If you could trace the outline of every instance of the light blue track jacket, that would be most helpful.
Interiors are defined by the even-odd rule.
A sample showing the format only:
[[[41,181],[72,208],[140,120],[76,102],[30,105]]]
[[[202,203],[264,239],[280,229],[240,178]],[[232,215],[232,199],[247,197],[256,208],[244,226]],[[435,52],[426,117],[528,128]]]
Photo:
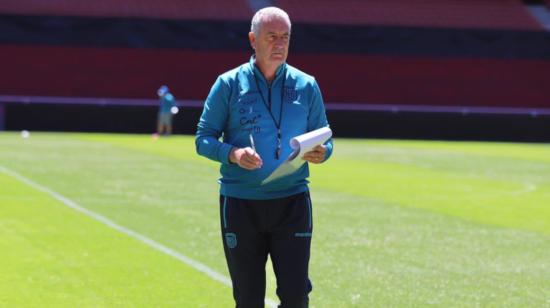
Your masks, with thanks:
[[[206,99],[196,135],[196,149],[198,154],[221,163],[220,171],[222,176],[220,180],[222,195],[244,199],[253,199],[260,200],[287,197],[307,190],[309,171],[307,162],[294,173],[263,185],[260,183],[266,178],[292,153],[289,142],[293,137],[328,125],[321,92],[314,78],[285,63],[278,68],[275,78],[269,86],[261,72],[254,64],[254,55],[249,62],[219,76]],[[229,155],[232,148],[251,147],[249,134],[252,134],[257,152],[263,160],[263,167],[255,170],[247,170],[229,162]],[[276,160],[277,142],[277,124],[281,118],[281,156]],[[331,156],[333,147],[332,139],[325,143],[327,150],[325,160]]]

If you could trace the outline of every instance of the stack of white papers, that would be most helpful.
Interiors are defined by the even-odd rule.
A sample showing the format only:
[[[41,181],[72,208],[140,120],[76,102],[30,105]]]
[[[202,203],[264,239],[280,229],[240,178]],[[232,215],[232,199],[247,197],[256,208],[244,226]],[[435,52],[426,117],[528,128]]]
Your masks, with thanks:
[[[290,140],[290,145],[293,150],[286,160],[273,171],[272,174],[262,181],[262,185],[282,177],[291,174],[300,168],[306,161],[302,159],[305,154],[317,146],[324,144],[332,135],[332,130],[328,127],[324,127],[319,129],[318,129],[296,137]]]

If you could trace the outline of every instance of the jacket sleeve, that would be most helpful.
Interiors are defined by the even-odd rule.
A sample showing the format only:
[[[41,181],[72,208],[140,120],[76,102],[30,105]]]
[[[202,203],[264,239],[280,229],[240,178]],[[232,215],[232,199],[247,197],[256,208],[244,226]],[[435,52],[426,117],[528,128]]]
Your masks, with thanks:
[[[212,160],[227,164],[229,163],[229,155],[233,145],[224,143],[219,140],[223,133],[229,118],[229,85],[218,77],[211,90],[205,102],[203,111],[199,121],[195,140],[196,150],[198,154],[206,157]]]
[[[323,100],[321,92],[319,86],[315,80],[313,83],[313,89],[312,98],[310,104],[310,109],[308,121],[308,131],[312,131],[316,129],[324,127],[329,126],[327,119]],[[329,159],[332,154],[333,150],[333,141],[331,137],[328,141],[323,144],[326,146],[326,150],[325,157],[323,162]]]

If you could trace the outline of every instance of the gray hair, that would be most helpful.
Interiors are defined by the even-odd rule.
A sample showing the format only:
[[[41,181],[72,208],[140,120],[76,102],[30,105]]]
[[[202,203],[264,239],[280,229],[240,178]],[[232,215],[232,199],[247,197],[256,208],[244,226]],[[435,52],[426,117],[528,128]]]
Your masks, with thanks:
[[[251,32],[253,32],[255,36],[259,35],[261,25],[265,17],[276,17],[284,19],[289,24],[289,29],[291,28],[291,24],[289,16],[285,11],[279,8],[275,7],[267,7],[262,9],[261,9],[256,12],[252,19],[251,26]]]

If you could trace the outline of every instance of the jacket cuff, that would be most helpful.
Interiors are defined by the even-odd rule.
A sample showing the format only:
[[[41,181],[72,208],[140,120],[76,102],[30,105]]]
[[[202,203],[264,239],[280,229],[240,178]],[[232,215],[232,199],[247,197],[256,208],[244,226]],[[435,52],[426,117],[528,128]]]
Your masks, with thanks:
[[[231,151],[233,147],[232,145],[226,143],[222,143],[220,146],[218,153],[218,158],[220,162],[224,164],[228,164],[230,163],[229,156]]]
[[[325,144],[326,148],[325,156],[323,160],[321,161],[324,162],[326,161],[331,157],[333,149],[333,145],[332,142],[328,142],[330,143]]]

